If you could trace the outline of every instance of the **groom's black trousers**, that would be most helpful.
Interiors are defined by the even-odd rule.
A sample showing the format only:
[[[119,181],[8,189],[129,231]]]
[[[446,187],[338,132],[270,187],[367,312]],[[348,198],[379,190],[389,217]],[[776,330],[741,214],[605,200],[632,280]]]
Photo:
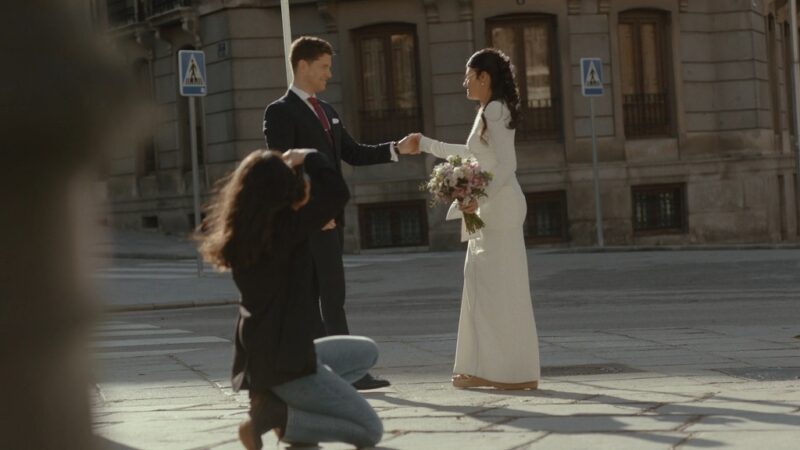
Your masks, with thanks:
[[[321,317],[321,323],[315,324],[315,337],[321,337],[333,335],[349,335],[349,330],[344,308],[345,296],[345,278],[342,258],[343,238],[343,229],[339,223],[333,230],[313,232],[310,237],[310,244],[315,270],[313,289],[314,298],[319,298]]]

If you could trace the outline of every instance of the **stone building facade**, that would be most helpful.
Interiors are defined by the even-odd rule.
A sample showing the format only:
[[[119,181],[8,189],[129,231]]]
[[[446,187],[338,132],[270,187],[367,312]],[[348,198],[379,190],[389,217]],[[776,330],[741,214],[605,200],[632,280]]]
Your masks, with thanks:
[[[651,245],[798,241],[799,234],[790,82],[786,0],[291,0],[292,35],[317,35],[335,46],[334,75],[322,97],[336,106],[351,134],[366,142],[398,139],[411,130],[450,142],[464,142],[477,109],[461,88],[465,61],[476,49],[495,45],[511,55],[517,69],[525,119],[517,133],[518,177],[529,201],[525,235],[531,245],[594,245],[596,233],[588,99],[581,95],[580,57],[602,57],[605,95],[595,100],[603,226],[607,245]],[[264,106],[284,93],[286,84],[280,10],[278,0],[92,0],[95,17],[140,81],[143,96],[155,102],[149,132],[114,150],[106,175],[110,224],[182,233],[193,226],[187,101],[177,94],[177,52],[182,49],[203,49],[207,57],[209,92],[199,108],[200,157],[203,195],[249,151],[263,146],[262,117]],[[437,161],[430,157],[407,157],[397,164],[344,169],[354,195],[347,209],[346,246],[351,251],[374,249],[444,249],[458,246],[458,224],[444,221],[443,207],[429,209],[419,186]]]

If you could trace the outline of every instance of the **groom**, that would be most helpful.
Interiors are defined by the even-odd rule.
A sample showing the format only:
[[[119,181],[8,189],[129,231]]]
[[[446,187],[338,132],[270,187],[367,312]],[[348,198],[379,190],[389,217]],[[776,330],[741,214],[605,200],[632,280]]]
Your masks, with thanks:
[[[285,95],[269,105],[265,112],[263,129],[268,149],[283,151],[294,148],[313,148],[327,155],[341,172],[341,160],[353,166],[378,164],[398,161],[398,154],[418,154],[417,138],[406,138],[398,143],[392,142],[376,145],[366,145],[356,142],[345,129],[335,109],[327,103],[317,98],[316,94],[323,92],[331,75],[333,49],[330,43],[320,38],[304,36],[292,42],[290,56],[295,81]],[[317,324],[316,337],[349,334],[344,308],[345,296],[345,282],[342,254],[344,217],[343,213],[309,238],[314,265],[314,296],[319,298],[321,317],[313,318]],[[353,384],[359,391],[390,386],[389,381],[367,375]]]

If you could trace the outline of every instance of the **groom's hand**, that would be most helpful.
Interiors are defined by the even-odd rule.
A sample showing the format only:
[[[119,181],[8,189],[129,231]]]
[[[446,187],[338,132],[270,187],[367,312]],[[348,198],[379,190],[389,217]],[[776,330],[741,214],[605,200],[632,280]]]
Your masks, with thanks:
[[[335,219],[333,219],[325,225],[322,229],[322,231],[326,231],[331,230],[336,228],[336,224]]]
[[[420,153],[419,143],[421,138],[421,133],[411,133],[402,139],[398,144],[398,153],[405,155],[416,155]]]

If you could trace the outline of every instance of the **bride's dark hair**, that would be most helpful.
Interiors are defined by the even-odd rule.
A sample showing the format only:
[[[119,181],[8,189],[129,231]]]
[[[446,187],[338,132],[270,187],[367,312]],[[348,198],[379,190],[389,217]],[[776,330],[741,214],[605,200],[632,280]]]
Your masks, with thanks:
[[[519,94],[514,75],[514,69],[509,57],[500,50],[492,48],[485,48],[474,53],[467,62],[467,67],[474,70],[477,76],[484,72],[488,73],[491,79],[491,95],[489,101],[499,100],[504,103],[510,112],[510,119],[507,125],[508,129],[515,129],[519,122],[520,118]],[[483,129],[482,127],[480,138],[485,143],[484,135],[487,126],[485,118],[482,114]]]

